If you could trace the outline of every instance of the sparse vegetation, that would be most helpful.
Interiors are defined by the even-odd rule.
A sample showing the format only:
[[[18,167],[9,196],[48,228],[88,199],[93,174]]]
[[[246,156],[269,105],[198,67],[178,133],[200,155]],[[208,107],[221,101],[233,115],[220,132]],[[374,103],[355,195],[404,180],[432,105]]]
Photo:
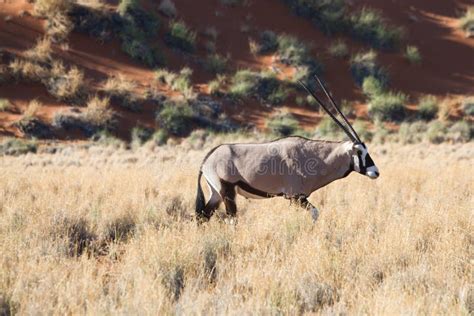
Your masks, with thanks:
[[[436,118],[439,108],[437,99],[433,96],[428,95],[423,97],[419,100],[418,109],[418,114],[420,119],[426,120],[428,121],[433,119]]]
[[[462,110],[466,115],[470,116],[474,116],[474,98],[472,97],[468,97],[470,98],[466,98],[462,103]]]
[[[165,37],[165,42],[170,46],[177,49],[190,53],[194,52],[196,39],[196,32],[191,30],[185,23],[184,21],[171,21],[169,25],[169,31]]]
[[[379,81],[379,80],[372,76],[369,76],[364,78],[362,86],[362,89],[365,95],[371,98],[384,92],[384,88],[383,84]]]
[[[360,10],[350,15],[351,29],[351,33],[357,38],[371,45],[376,48],[389,49],[395,48],[401,40],[403,33],[402,29],[392,25],[388,25],[385,19],[379,11],[365,7]]]
[[[267,129],[273,134],[280,136],[289,136],[294,134],[298,131],[299,127],[298,121],[294,117],[291,113],[283,112],[272,117],[267,120],[266,125]]]
[[[422,57],[420,52],[419,51],[418,47],[412,45],[408,45],[406,48],[404,56],[411,64],[420,64],[422,61]]]
[[[9,100],[4,98],[0,98],[0,112],[2,112],[10,110],[12,107],[12,105]]]
[[[192,110],[187,103],[182,102],[178,103],[170,101],[167,101],[156,117],[161,129],[163,129],[167,134],[177,136],[184,136],[191,130],[192,126],[191,126],[193,115]]]
[[[224,73],[227,69],[228,58],[218,54],[212,54],[207,57],[207,58],[205,62],[205,66],[206,70],[214,74]]]
[[[38,40],[36,45],[32,49],[28,50],[24,53],[25,56],[30,59],[37,62],[47,62],[51,60],[51,52],[52,54],[51,42],[49,38],[44,37],[44,38]]]
[[[213,80],[208,83],[208,87],[209,93],[210,94],[214,96],[222,96],[224,93],[224,87],[227,80],[227,77],[223,75],[217,75],[217,77]]]
[[[314,225],[309,214],[294,207],[284,198],[252,200],[239,199],[238,225],[227,225],[216,217],[207,224],[199,226],[192,220],[197,171],[205,154],[220,143],[261,141],[261,136],[250,139],[241,134],[217,135],[207,136],[204,149],[195,149],[187,142],[158,149],[145,147],[135,150],[107,148],[97,143],[58,146],[57,154],[26,155],[20,158],[0,157],[2,208],[0,242],[0,308],[18,314],[53,313],[76,314],[85,310],[101,314],[174,314],[231,314],[237,310],[270,314],[329,314],[343,312],[349,315],[366,314],[398,315],[403,314],[469,314],[471,286],[472,176],[467,172],[472,166],[472,144],[435,146],[390,144],[370,146],[371,155],[382,170],[382,175],[376,182],[354,174],[323,189],[309,199],[322,210],[318,222]],[[354,293],[364,293],[355,298]]]
[[[362,85],[364,83],[364,79],[368,77],[374,77],[384,88],[387,84],[388,80],[388,76],[386,72],[383,68],[378,65],[377,60],[377,53],[372,50],[364,52],[360,52],[352,57],[350,66],[352,75],[354,79],[358,85]]]
[[[278,40],[278,36],[272,31],[267,30],[260,33],[258,41],[255,41],[251,40],[250,43],[250,49],[253,55],[261,55],[265,54],[274,53],[278,48],[279,44]]]
[[[265,72],[261,73],[258,73],[247,70],[240,70],[235,73],[231,80],[231,83],[229,87],[229,95],[235,99],[241,99],[249,97],[253,97],[258,99],[262,102],[267,102],[272,105],[277,105],[285,102],[288,96],[288,89],[283,82],[279,81],[274,74]]]
[[[134,92],[136,88],[136,83],[132,81],[126,79],[123,75],[119,74],[118,76],[111,77],[104,83],[103,90],[111,99],[114,102],[116,102],[126,109],[133,111],[139,111],[141,106],[140,102]]]
[[[470,37],[474,36],[474,6],[470,6],[466,11],[465,13],[461,18],[459,23],[460,27],[465,31],[466,37]]]
[[[165,69],[159,69],[155,71],[155,79],[163,84],[167,85],[174,91],[178,91],[182,93],[187,99],[193,98],[194,95],[191,81],[192,69],[185,67],[180,70],[179,74]]]
[[[337,125],[332,119],[328,117],[324,117],[319,123],[315,131],[315,137],[318,138],[320,137],[325,138],[330,137],[328,138],[336,139],[343,135],[341,132],[341,130]]]
[[[403,93],[397,92],[386,92],[377,95],[370,99],[368,110],[370,116],[375,119],[379,119],[383,121],[401,121],[405,118],[406,114],[405,104],[407,97]]]
[[[0,156],[6,155],[9,156],[17,156],[29,153],[36,153],[38,147],[35,141],[29,141],[13,138],[5,138],[0,143]]]
[[[43,79],[50,94],[60,100],[71,102],[77,102],[82,100],[84,96],[84,73],[75,66],[71,66],[69,69],[60,61],[53,61],[52,68],[47,78]]]
[[[337,40],[336,42],[332,43],[328,50],[329,54],[335,57],[340,58],[345,58],[349,56],[349,50],[347,44],[342,40]]]

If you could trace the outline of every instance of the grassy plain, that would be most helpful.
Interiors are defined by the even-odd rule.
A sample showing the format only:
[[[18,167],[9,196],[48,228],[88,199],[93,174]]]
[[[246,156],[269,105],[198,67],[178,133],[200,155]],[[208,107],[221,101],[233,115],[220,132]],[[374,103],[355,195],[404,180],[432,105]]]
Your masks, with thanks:
[[[473,226],[474,144],[371,145],[371,154],[381,170],[381,177],[376,181],[354,174],[315,193],[310,200],[322,210],[318,222],[313,225],[309,214],[295,208],[282,198],[248,201],[239,197],[238,225],[229,225],[216,217],[209,223],[198,228],[192,220],[197,171],[205,152],[223,139],[212,139],[204,142],[197,140],[174,146],[155,147],[146,145],[133,151],[108,147],[77,145],[61,145],[56,153],[29,154],[18,157],[0,157],[0,313],[9,311],[24,314],[273,314],[451,314],[466,315],[474,311],[473,250]]]

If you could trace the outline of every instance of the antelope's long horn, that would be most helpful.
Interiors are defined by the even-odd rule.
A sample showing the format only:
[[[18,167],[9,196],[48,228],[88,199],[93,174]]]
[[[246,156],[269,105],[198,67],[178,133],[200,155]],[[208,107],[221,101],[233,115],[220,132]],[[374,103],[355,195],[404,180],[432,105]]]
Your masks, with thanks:
[[[334,100],[332,96],[330,95],[322,81],[321,81],[317,75],[314,75],[314,76],[323,90],[325,94],[332,104],[336,111],[340,114],[344,121],[347,125],[352,133],[353,137],[354,138],[360,143],[362,143],[359,136],[354,129],[346,117],[337,105]]]
[[[358,140],[337,118],[321,101],[302,81],[303,80],[298,80],[298,81],[303,88],[310,94],[325,111],[333,120],[346,134],[353,142],[357,142]]]

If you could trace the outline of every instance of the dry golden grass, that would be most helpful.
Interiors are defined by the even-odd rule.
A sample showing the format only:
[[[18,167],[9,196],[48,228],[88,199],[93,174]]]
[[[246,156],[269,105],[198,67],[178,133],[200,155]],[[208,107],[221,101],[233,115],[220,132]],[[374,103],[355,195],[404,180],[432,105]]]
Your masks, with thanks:
[[[51,41],[49,38],[45,37],[40,39],[39,39],[34,47],[24,52],[25,57],[26,57],[35,61],[42,62],[46,62],[50,60],[51,58],[52,49],[51,45]]]
[[[297,314],[314,312],[320,314],[451,314],[466,315],[474,309],[472,266],[473,244],[473,144],[403,146],[392,144],[381,145],[370,150],[383,175],[376,181],[354,174],[315,193],[311,199],[323,212],[314,226],[308,213],[294,208],[284,199],[249,201],[239,198],[239,223],[233,227],[215,219],[200,228],[191,220],[198,168],[206,151],[223,139],[206,140],[204,150],[199,140],[172,147],[145,146],[133,151],[101,147],[74,146],[61,148],[57,154],[26,155],[18,158],[0,156],[0,301],[3,309],[25,314]]]

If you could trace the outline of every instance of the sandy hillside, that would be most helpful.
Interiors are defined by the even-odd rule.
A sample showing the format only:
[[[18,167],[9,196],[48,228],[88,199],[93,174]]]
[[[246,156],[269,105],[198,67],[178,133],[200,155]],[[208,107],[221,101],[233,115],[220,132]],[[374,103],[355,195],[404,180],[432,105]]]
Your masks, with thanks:
[[[324,77],[338,101],[344,99],[352,101],[358,115],[365,116],[365,98],[350,76],[348,60],[333,59],[327,52],[327,47],[338,38],[345,38],[352,54],[368,47],[343,35],[327,36],[305,19],[294,15],[280,0],[248,1],[247,5],[232,7],[223,6],[218,0],[210,0],[195,2],[176,0],[177,16],[198,32],[197,53],[187,56],[169,49],[163,42],[168,17],[160,16],[162,28],[154,39],[159,46],[166,59],[166,67],[176,71],[187,65],[193,70],[192,80],[195,92],[202,95],[207,93],[206,83],[215,76],[205,71],[199,60],[206,57],[204,30],[211,25],[220,32],[216,43],[217,52],[224,56],[229,56],[230,68],[234,70],[242,68],[269,69],[272,65],[272,58],[252,56],[249,49],[249,38],[256,38],[261,31],[266,30],[291,34],[312,45],[312,55],[323,62],[325,68]],[[417,66],[411,65],[404,59],[401,52],[379,52],[381,62],[389,71],[391,88],[408,93],[413,104],[420,95],[432,94],[440,98],[451,98],[456,105],[458,98],[474,94],[474,65],[471,61],[474,48],[474,39],[466,38],[458,26],[457,20],[461,11],[467,7],[469,1],[451,0],[434,3],[430,1],[397,1],[385,2],[366,0],[350,3],[351,10],[366,6],[380,9],[392,24],[404,27],[406,35],[402,45],[410,44],[418,46],[423,58],[422,64]],[[54,54],[68,64],[77,66],[84,71],[88,86],[95,88],[107,77],[121,73],[129,79],[137,82],[136,93],[143,94],[148,88],[156,88],[166,94],[171,93],[153,81],[153,70],[134,61],[122,52],[117,39],[103,44],[85,34],[71,33],[66,45],[54,46]],[[0,47],[2,51],[21,55],[27,49],[33,47],[37,40],[43,36],[45,22],[31,16],[32,6],[25,0],[0,2]],[[30,99],[38,98],[44,105],[37,114],[48,123],[59,110],[68,109],[68,104],[54,100],[40,84],[6,82],[0,85],[0,97],[8,99],[17,110],[10,112],[0,112],[0,134],[22,136],[12,123],[19,118]],[[223,101],[223,109],[232,119],[261,127],[271,112],[287,107],[307,129],[312,129],[321,115],[306,106],[298,106],[291,97],[284,105],[274,109],[264,106],[253,100],[237,105]],[[137,125],[155,127],[155,106],[146,103],[141,113],[122,112],[118,134],[126,138],[131,128]],[[144,7],[157,14],[157,3],[153,1],[141,1]],[[114,10],[117,2],[109,1],[108,9]]]

